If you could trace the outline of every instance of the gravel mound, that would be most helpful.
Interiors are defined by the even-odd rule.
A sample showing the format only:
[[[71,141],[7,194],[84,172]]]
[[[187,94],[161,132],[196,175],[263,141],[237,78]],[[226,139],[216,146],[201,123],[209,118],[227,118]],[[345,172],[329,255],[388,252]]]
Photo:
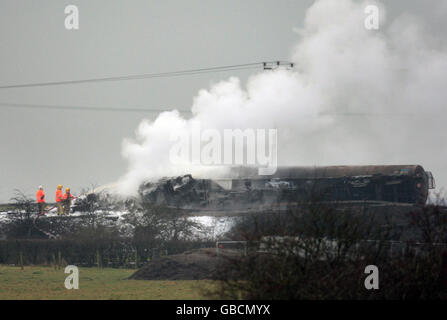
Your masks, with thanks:
[[[187,251],[181,254],[167,256],[154,259],[143,267],[134,273],[129,279],[144,280],[194,280],[211,279],[217,265],[219,259],[216,255],[215,249],[211,248]]]

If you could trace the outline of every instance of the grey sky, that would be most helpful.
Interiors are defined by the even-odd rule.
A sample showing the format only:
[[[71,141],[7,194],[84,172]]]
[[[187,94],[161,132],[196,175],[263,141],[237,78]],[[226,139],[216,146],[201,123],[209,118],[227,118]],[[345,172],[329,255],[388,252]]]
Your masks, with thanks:
[[[93,1],[1,0],[0,5],[0,85],[79,79],[170,71],[245,63],[268,60],[288,60],[292,48],[299,38],[291,29],[301,26],[306,9],[313,1],[262,0],[164,1],[125,1],[97,0]],[[96,112],[0,107],[0,202],[5,202],[11,197],[13,188],[19,188],[30,194],[34,193],[37,186],[43,183],[52,200],[52,192],[58,183],[71,187],[76,192],[93,184],[103,184],[115,181],[126,172],[126,164],[121,155],[122,138],[134,136],[134,131],[143,116],[153,118],[158,114],[125,112]],[[189,109],[198,90],[235,74],[244,79],[250,74],[249,70],[182,77],[46,87],[8,89],[0,90],[0,103],[11,103],[167,109]],[[433,18],[434,1],[401,1],[385,1],[390,18],[403,12],[410,12],[424,18],[430,16],[429,27],[435,30],[445,30],[446,25],[442,17]],[[78,5],[80,13],[80,30],[70,32],[64,28],[64,7],[70,4]]]

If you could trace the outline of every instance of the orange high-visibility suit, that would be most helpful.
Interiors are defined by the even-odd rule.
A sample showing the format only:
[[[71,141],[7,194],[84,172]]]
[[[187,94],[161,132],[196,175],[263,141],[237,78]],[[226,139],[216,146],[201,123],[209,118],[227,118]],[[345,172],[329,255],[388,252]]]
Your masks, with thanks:
[[[70,192],[66,192],[63,196],[62,198],[64,205],[64,214],[66,214],[68,215],[70,211],[72,200],[74,197]]]
[[[44,190],[40,189],[36,192],[36,199],[38,206],[39,210],[39,214],[42,215],[44,214],[45,204],[45,194]]]
[[[58,214],[58,215],[62,215],[63,213],[62,200],[63,202],[63,193],[61,189],[58,189],[55,196]]]
[[[36,194],[37,203],[45,203],[45,194],[44,190],[39,189]]]

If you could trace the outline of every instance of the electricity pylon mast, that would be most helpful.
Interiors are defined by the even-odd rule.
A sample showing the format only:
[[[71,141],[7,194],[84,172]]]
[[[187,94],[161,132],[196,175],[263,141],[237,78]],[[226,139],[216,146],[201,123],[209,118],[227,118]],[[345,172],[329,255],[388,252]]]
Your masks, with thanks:
[[[288,68],[292,68],[294,67],[294,63],[290,62],[280,61],[277,61],[273,62],[263,62],[263,69],[266,70],[274,70],[282,66]]]

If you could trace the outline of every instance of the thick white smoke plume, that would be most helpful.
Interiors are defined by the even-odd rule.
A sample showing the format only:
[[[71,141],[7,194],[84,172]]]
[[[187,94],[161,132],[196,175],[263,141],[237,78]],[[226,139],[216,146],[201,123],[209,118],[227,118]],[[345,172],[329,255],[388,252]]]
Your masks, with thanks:
[[[144,119],[136,131],[136,141],[124,141],[123,154],[129,163],[128,173],[121,180],[122,191],[128,193],[136,191],[140,183],[144,180],[185,173],[199,174],[203,168],[191,165],[173,166],[169,159],[170,149],[174,143],[170,138],[173,129],[187,135],[191,132],[192,120],[200,121],[202,127],[219,129],[278,128],[278,165],[418,164],[433,172],[439,187],[447,184],[447,171],[445,167],[447,152],[446,144],[447,52],[444,41],[425,31],[421,22],[408,15],[403,15],[393,21],[384,21],[384,7],[380,5],[380,30],[367,30],[364,26],[366,4],[345,0],[320,0],[307,10],[304,27],[298,30],[299,40],[290,59],[296,64],[293,70],[264,71],[252,76],[243,90],[240,80],[234,77],[214,85],[208,90],[201,90],[195,98],[192,108],[193,116],[188,120],[175,111],[162,113],[153,123]]]

